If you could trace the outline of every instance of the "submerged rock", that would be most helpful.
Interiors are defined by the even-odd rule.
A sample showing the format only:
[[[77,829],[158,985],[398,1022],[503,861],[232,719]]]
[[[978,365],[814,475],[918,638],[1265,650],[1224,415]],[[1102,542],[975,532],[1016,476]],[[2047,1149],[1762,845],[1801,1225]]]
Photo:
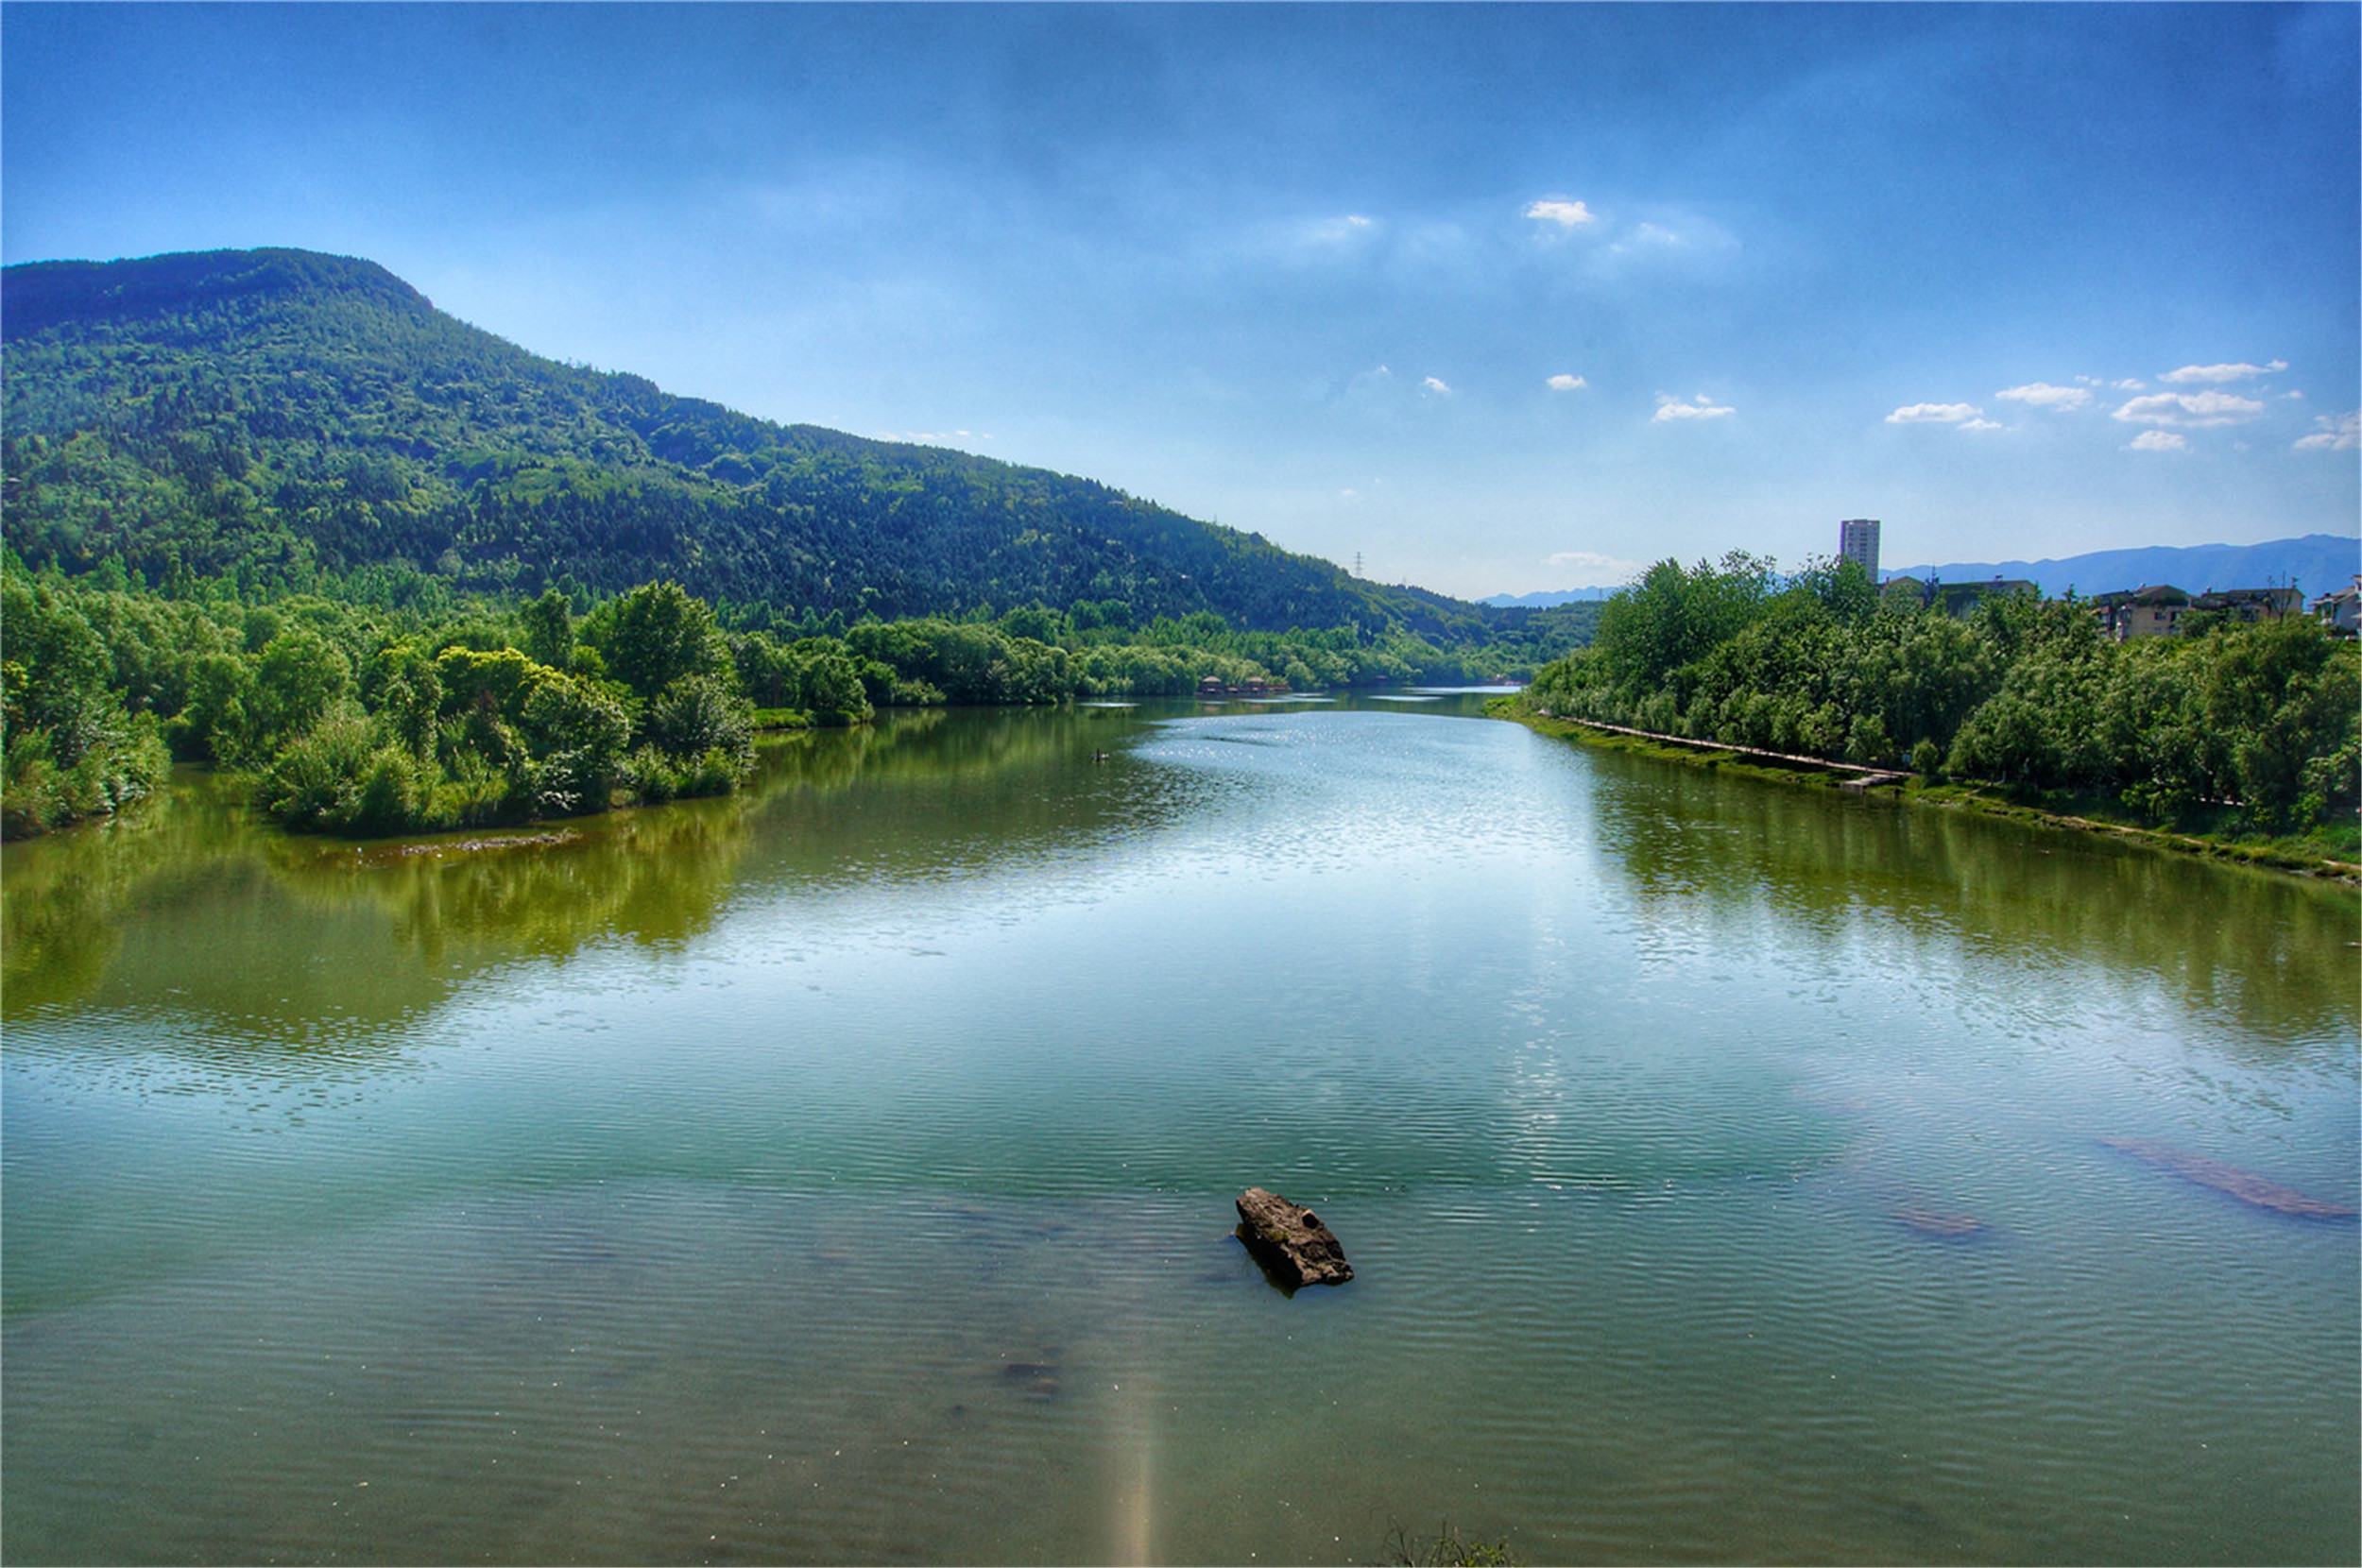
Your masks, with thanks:
[[[2251,1172],[2169,1146],[2135,1140],[2105,1138],[2098,1140],[2103,1146],[2125,1152],[2193,1183],[2223,1192],[2253,1206],[2306,1219],[2339,1219],[2356,1218],[2357,1210],[2320,1200]]]
[[[1982,1236],[1988,1228],[1984,1221],[1974,1217],[1914,1207],[1896,1209],[1894,1216],[1899,1222],[1915,1233],[1943,1240],[1966,1240]]]
[[[1264,1188],[1250,1187],[1235,1201],[1240,1219],[1237,1234],[1275,1281],[1290,1290],[1309,1284],[1339,1285],[1353,1278],[1353,1271],[1337,1238],[1313,1212]]]
[[[1044,1400],[1054,1398],[1058,1392],[1058,1369],[1052,1364],[1029,1362],[1010,1362],[1003,1365],[1002,1372],[1003,1386],[1024,1397]]]

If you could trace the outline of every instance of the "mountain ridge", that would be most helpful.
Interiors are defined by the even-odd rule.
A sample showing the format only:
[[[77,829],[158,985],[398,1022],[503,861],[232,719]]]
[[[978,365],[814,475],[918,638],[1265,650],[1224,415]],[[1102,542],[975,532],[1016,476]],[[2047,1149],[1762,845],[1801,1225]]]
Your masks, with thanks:
[[[1197,520],[1099,482],[959,452],[756,418],[704,400],[666,393],[646,378],[552,361],[453,317],[378,263],[298,249],[269,248],[13,264],[0,273],[0,337],[6,344],[5,478],[9,544],[28,564],[86,572],[111,559],[155,582],[230,575],[239,583],[435,577],[455,588],[527,594],[562,580],[601,592],[668,577],[707,597],[884,619],[1088,603],[1138,622],[1209,611],[1245,628],[1396,626],[1448,642],[1479,640],[1532,620],[1406,586],[1378,586],[1249,533]]]
[[[2341,588],[2362,568],[2362,537],[2316,534],[2243,545],[2152,546],[2093,552],[2062,558],[1908,567],[1882,571],[1882,579],[1907,575],[1960,584],[2000,577],[2034,581],[2045,596],[2060,597],[2071,588],[2083,596],[2167,583],[2191,590],[2295,585],[2311,597]]]

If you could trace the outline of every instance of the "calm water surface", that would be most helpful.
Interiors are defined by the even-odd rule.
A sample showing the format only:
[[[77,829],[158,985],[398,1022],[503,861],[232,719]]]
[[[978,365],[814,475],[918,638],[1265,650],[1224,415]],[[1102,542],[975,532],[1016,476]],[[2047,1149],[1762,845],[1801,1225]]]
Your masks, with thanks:
[[[1732,779],[1544,740],[1436,701],[923,714],[772,746],[744,796],[571,825],[562,841],[492,848],[289,841],[259,830],[203,779],[137,824],[9,847],[5,859],[3,1547],[13,1561],[1370,1560],[1394,1525],[1503,1535],[1530,1560],[2355,1561],[2360,1508],[2357,1228],[2261,1208],[2105,1141],[2199,1156],[2341,1206],[2357,1205],[2358,906],[2354,895],[2005,825]],[[1231,1197],[1256,1184],[1316,1205],[1360,1270],[1344,1288],[1281,1295],[1230,1238]]]

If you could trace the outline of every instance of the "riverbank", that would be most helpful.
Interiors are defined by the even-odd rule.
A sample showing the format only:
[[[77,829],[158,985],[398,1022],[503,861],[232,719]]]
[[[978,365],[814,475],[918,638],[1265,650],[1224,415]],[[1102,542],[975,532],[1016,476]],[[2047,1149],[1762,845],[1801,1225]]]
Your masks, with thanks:
[[[1486,715],[1519,723],[1539,733],[1600,748],[1631,752],[1678,763],[1798,785],[1877,795],[1926,807],[1963,810],[2114,837],[2173,852],[2362,886],[2362,862],[2322,852],[2319,845],[2303,839],[2240,840],[2218,835],[2182,833],[2114,819],[2093,801],[2046,796],[2028,801],[1974,785],[1938,781],[1914,774],[1785,755],[1532,712],[1507,697],[1486,703]]]

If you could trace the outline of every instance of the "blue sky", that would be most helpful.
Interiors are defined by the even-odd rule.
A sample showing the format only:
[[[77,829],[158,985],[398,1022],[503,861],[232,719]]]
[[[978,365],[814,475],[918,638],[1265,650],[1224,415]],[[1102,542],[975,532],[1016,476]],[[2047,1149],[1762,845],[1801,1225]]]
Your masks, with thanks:
[[[2356,531],[2361,9],[2352,6],[45,6],[11,0],[0,10],[0,247],[8,262],[282,244],[376,259],[454,314],[544,355],[622,370],[767,418],[933,442],[1082,474],[1368,571],[1468,596],[1618,582],[1641,562],[1748,548],[1791,562],[1834,550],[1840,518],[1881,517],[1890,565]]]

